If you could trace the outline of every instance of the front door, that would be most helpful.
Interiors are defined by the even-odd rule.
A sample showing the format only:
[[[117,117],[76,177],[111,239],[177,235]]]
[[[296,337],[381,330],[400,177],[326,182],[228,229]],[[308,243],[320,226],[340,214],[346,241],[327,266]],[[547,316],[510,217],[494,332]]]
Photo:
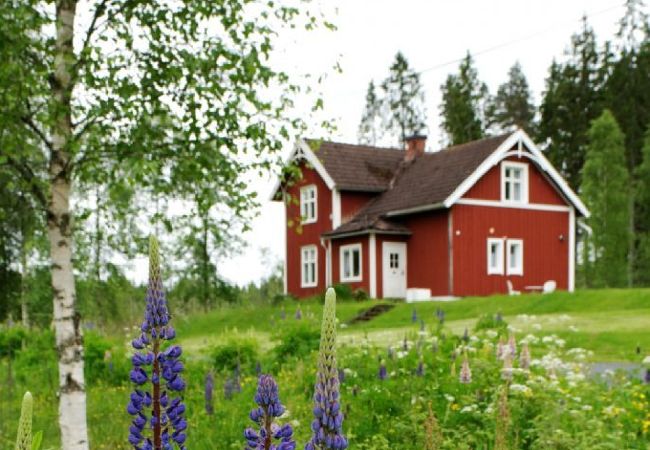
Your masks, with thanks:
[[[383,271],[383,298],[406,298],[406,243],[400,242],[384,242],[382,251]]]

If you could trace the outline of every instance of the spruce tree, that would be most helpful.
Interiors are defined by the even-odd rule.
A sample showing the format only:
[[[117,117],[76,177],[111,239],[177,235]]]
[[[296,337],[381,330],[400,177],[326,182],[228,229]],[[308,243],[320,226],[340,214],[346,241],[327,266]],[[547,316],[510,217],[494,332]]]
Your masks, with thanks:
[[[482,138],[484,134],[484,111],[488,93],[486,85],[479,80],[477,72],[473,65],[473,61],[469,52],[459,66],[459,72],[448,76],[445,83],[441,86],[443,99],[441,106],[442,127],[447,136],[447,140],[451,146]]]
[[[595,34],[584,19],[582,32],[573,36],[568,61],[562,64],[554,61],[550,68],[540,109],[541,117],[537,141],[547,143],[547,154],[554,166],[558,168],[574,190],[581,184],[580,177],[587,145],[587,133],[591,122],[602,112],[602,84],[604,75],[600,69],[600,60],[597,48]]]
[[[600,117],[592,122],[588,135],[588,143],[586,157],[582,175],[582,196],[591,212],[588,223],[594,233],[589,240],[594,257],[592,261],[586,262],[586,282],[589,287],[619,287],[627,285],[629,278],[627,259],[631,236],[629,230],[630,179],[625,159],[624,136],[610,110],[604,110]]]
[[[410,67],[404,55],[398,52],[393,63],[390,68],[390,73],[387,79],[381,85],[384,96],[383,100],[385,112],[386,131],[398,139],[402,146],[407,136],[423,132],[426,127],[426,112],[424,102],[424,93],[418,73]]]
[[[535,107],[532,102],[530,88],[520,65],[517,61],[510,69],[508,73],[508,81],[499,86],[496,96],[491,100],[488,112],[489,125],[499,131],[507,131],[517,128],[521,128],[531,133],[533,129],[533,121],[535,113]]]
[[[636,171],[635,196],[637,208],[637,217],[641,217],[646,218],[650,217],[650,123],[645,135],[645,140],[642,151],[642,161]],[[634,284],[645,286],[650,285],[650,223],[647,221],[638,221],[637,234],[637,258],[634,270]]]
[[[360,144],[375,145],[381,137],[381,101],[377,95],[375,86],[373,81],[370,81],[366,95],[366,102],[358,132],[358,139]]]

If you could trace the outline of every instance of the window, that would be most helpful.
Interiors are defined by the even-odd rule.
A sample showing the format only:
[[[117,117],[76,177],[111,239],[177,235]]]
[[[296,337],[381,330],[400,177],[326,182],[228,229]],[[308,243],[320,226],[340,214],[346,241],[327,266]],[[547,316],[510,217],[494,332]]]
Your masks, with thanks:
[[[398,269],[399,267],[399,253],[392,253],[392,251],[389,255],[389,268],[392,269]]]
[[[528,203],[528,165],[524,163],[519,163],[506,161],[502,163],[502,173],[501,196],[502,201],[517,203]]]
[[[503,264],[503,239],[499,238],[488,238],[487,243],[487,271],[488,275],[493,274],[503,275],[504,271]]]
[[[300,209],[302,221],[303,224],[317,222],[317,191],[315,185],[309,185],[301,188],[300,195]]]
[[[353,244],[340,247],[340,278],[342,282],[361,281],[362,279],[362,263],[361,244]]]
[[[317,247],[313,245],[301,247],[301,287],[313,287],[317,286]]]
[[[523,275],[523,241],[519,239],[510,239],[506,241],[507,267],[507,275]]]

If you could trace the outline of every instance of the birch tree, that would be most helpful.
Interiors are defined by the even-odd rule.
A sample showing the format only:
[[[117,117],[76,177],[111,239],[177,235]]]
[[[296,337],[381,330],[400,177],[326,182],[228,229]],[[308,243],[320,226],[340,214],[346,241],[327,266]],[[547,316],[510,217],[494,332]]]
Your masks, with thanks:
[[[6,0],[0,3],[0,57],[0,85],[2,124],[9,137],[3,141],[0,166],[23,181],[46,218],[52,276],[54,325],[59,362],[59,422],[63,450],[88,450],[82,332],[75,301],[74,256],[75,211],[73,199],[83,199],[86,193],[76,190],[83,179],[101,186],[127,185],[167,201],[188,199],[200,192],[219,192],[219,201],[240,217],[249,217],[257,201],[242,178],[243,173],[268,170],[275,163],[275,154],[303,123],[289,109],[302,90],[292,77],[269,63],[275,34],[284,26],[316,27],[322,21],[292,3],[259,3],[224,0],[171,1],[77,0]],[[23,147],[17,137],[25,135],[39,142],[39,146]],[[165,221],[173,229],[173,220]]]

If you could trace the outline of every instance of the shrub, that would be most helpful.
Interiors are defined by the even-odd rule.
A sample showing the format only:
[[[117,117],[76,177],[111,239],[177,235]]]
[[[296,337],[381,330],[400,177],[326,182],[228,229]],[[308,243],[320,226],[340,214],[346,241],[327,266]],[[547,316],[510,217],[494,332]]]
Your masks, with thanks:
[[[475,331],[489,329],[506,330],[508,325],[506,321],[502,318],[500,312],[495,315],[489,314],[484,314],[480,316],[475,326]]]
[[[349,285],[345,284],[337,284],[333,286],[333,288],[336,294],[337,301],[350,300],[354,298],[354,293],[352,289]],[[323,301],[324,303],[325,296],[323,292]]]
[[[369,299],[369,297],[368,293],[364,290],[360,288],[359,288],[355,290],[354,289],[353,296],[354,300],[359,301],[364,301]]]
[[[120,348],[117,352],[111,343],[101,335],[95,332],[87,331],[84,336],[85,374],[89,384],[93,384],[98,380],[108,382],[112,385],[120,385],[128,375],[129,370],[128,361]]]
[[[281,362],[287,358],[292,357],[302,358],[319,349],[320,333],[315,329],[305,325],[295,327],[283,331],[276,339],[280,341],[273,351],[277,362]]]
[[[212,359],[215,366],[219,371],[231,371],[238,367],[250,369],[254,366],[258,358],[258,351],[257,342],[253,340],[240,340],[231,340],[225,344],[215,347],[212,352]]]
[[[17,352],[21,349],[23,341],[27,338],[27,333],[25,329],[21,327],[12,327],[0,331],[0,358],[5,358],[14,359]]]

